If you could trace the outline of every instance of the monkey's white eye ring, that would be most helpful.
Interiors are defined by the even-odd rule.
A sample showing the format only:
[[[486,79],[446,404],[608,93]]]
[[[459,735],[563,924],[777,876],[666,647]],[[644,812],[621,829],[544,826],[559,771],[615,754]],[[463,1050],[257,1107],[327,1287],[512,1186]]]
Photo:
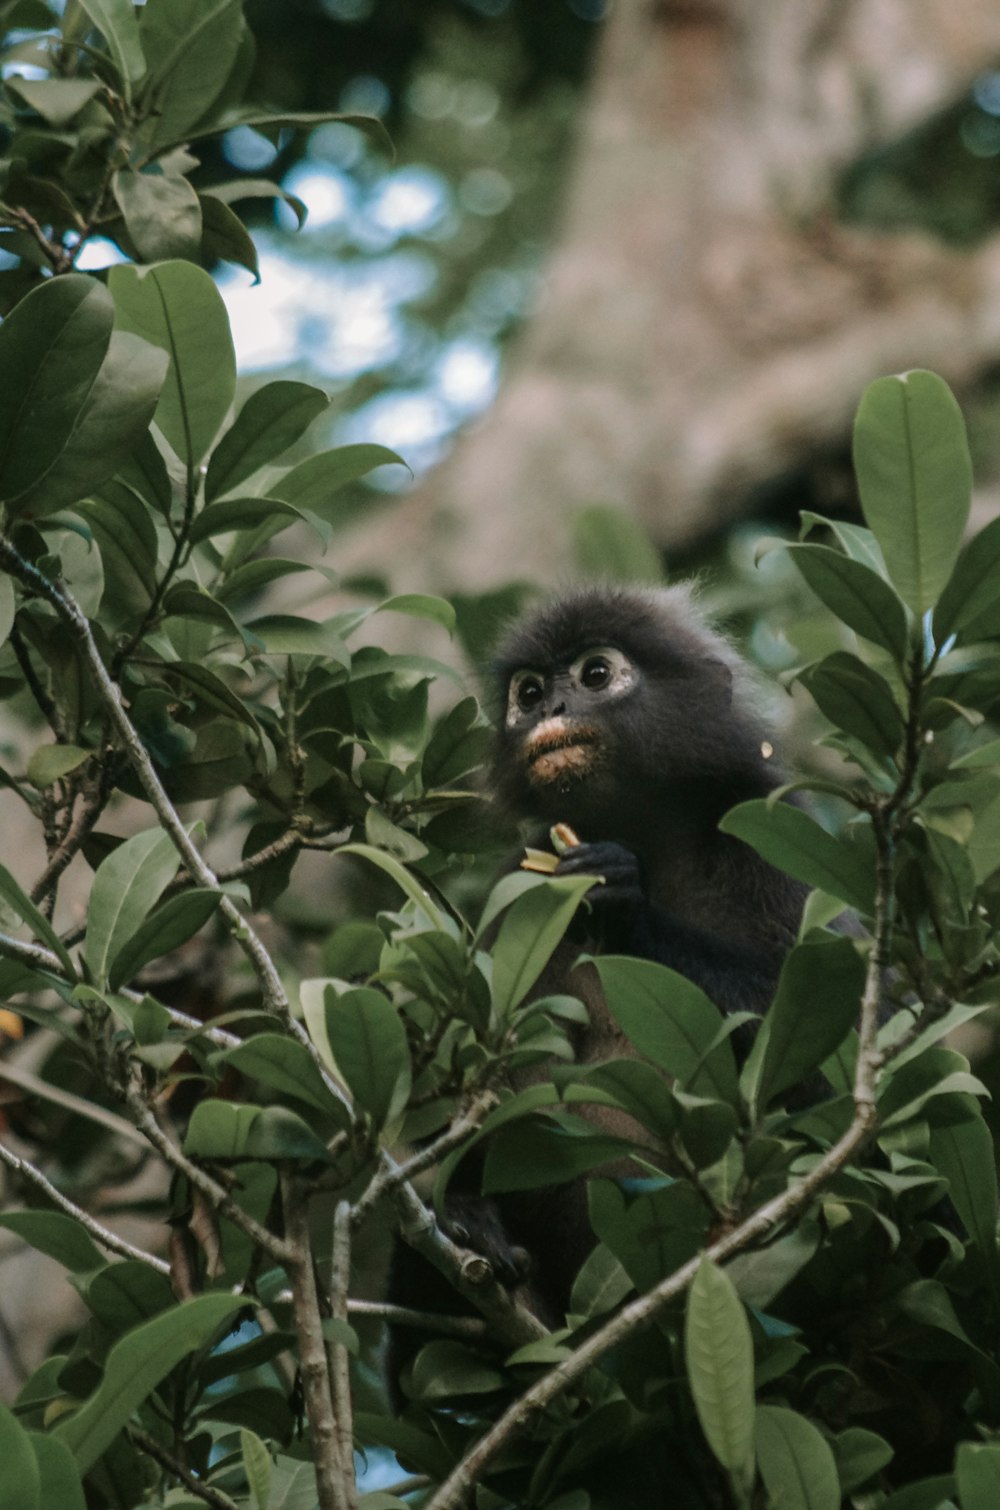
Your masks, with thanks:
[[[571,675],[578,686],[589,692],[599,693],[607,691],[613,694],[623,693],[633,686],[637,678],[636,668],[626,655],[615,647],[598,646],[590,648],[574,661],[570,669]]]

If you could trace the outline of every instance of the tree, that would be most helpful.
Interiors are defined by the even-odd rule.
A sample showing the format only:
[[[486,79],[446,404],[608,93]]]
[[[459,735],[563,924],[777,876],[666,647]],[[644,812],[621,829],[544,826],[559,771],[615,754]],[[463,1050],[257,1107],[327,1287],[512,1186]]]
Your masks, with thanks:
[[[972,478],[962,419],[948,386],[927,371],[879,380],[863,394],[854,436],[866,527],[811,518],[792,558],[829,613],[841,646],[800,672],[849,765],[845,778],[813,783],[848,820],[834,833],[798,806],[751,802],[727,816],[726,828],[817,890],[746,1064],[734,1058],[731,1023],[691,984],[649,961],[600,960],[607,999],[638,1057],[598,1066],[573,1064],[570,1030],[580,1004],[531,994],[591,882],[518,872],[473,896],[463,862],[484,840],[472,775],[490,737],[473,699],[430,713],[428,687],[449,668],[356,643],[377,610],[453,622],[442,599],[409,595],[316,620],[259,612],[260,586],[311,569],[269,551],[291,521],[326,535],[336,522],[336,485],[396,458],[367,446],[282,461],[326,400],[307,384],[268,383],[231,415],[235,379],[224,309],[208,273],[185,258],[131,262],[101,281],[72,271],[71,216],[44,224],[13,206],[52,271],[34,280],[0,326],[2,692],[35,712],[36,748],[3,778],[42,834],[47,860],[27,887],[1,866],[0,986],[34,1049],[42,1111],[8,1121],[0,1156],[24,1201],[0,1225],[67,1268],[88,1320],[0,1412],[0,1502],[35,1507],[357,1505],[354,1446],[392,1448],[405,1466],[391,1491],[364,1494],[367,1510],[388,1510],[416,1491],[433,1510],[465,1503],[617,1508],[659,1446],[669,1454],[671,1505],[992,1506],[999,1467],[997,1171],[978,1081],[944,1035],[990,1008],[1000,956],[1000,750],[987,722],[1000,702],[1000,527],[995,521],[963,547]],[[609,1150],[573,1109],[598,1099],[625,1110],[652,1139],[620,1150],[649,1176],[637,1191],[595,1178],[590,1211],[599,1242],[577,1277],[566,1328],[549,1334],[475,1255],[451,1241],[412,1181],[435,1168],[439,1194],[460,1151],[487,1137],[490,1189],[556,1184],[604,1164]],[[97,135],[116,171],[156,178],[174,110],[209,130],[217,71],[158,69],[191,35],[188,0],[152,0],[143,11],[90,0],[47,56],[68,118],[44,127],[57,96],[36,93],[26,137],[55,133],[71,207],[95,73],[117,130]],[[352,1254],[383,1213],[455,1286],[457,1316],[391,1316],[433,1333],[408,1374],[409,1405],[396,1418],[372,1378],[367,1327],[387,1310],[353,1293]],[[331,933],[316,973],[302,980],[299,951],[265,943],[255,910],[279,900],[303,851],[370,868],[392,887],[388,905]],[[215,932],[235,987],[206,1021],[155,985],[147,969]],[[96,1197],[121,1167],[125,1131],[163,1175],[148,1247],[124,1240]],[[82,853],[93,868],[83,928],[56,926],[53,906],[66,865]],[[167,192],[145,185],[144,234],[176,232],[184,173]],[[244,33],[238,0],[219,0],[215,57]],[[825,928],[846,902],[870,927],[863,941]],[[785,1093],[817,1070],[830,1094],[804,1109]],[[508,1071],[542,1064],[550,1078],[513,1094]],[[213,852],[236,829],[242,857],[222,870]],[[84,1073],[75,1101],[64,1094],[65,1053]],[[61,71],[80,44],[83,78]]]
[[[494,585],[508,576],[557,578],[568,560],[572,511],[599,502],[621,508],[668,550],[684,550],[752,508],[762,494],[797,481],[797,500],[815,493],[809,474],[846,449],[857,393],[879,373],[928,365],[964,392],[991,370],[997,351],[992,311],[998,252],[995,234],[975,246],[951,246],[913,228],[851,225],[843,216],[841,182],[858,159],[888,145],[951,103],[1000,53],[997,16],[988,4],[895,3],[855,8],[824,0],[757,6],[626,2],[610,11],[584,116],[575,170],[537,311],[518,338],[495,406],[404,503],[399,517],[361,530],[355,559],[380,561],[403,530],[410,547],[401,566],[411,586],[427,582],[423,562],[433,558],[439,586]]]

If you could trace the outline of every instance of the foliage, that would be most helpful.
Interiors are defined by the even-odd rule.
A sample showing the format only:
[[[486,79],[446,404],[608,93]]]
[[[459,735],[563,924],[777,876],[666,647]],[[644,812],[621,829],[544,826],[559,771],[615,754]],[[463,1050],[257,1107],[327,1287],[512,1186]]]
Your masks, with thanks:
[[[0,329],[0,690],[33,734],[3,782],[35,826],[41,860],[14,854],[0,871],[5,1024],[23,1024],[47,1110],[7,1121],[0,1152],[24,1200],[0,1225],[65,1267],[88,1319],[0,1412],[0,1506],[354,1506],[353,1445],[396,1452],[395,1488],[428,1505],[603,1507],[674,1505],[988,1509],[1000,1474],[996,1163],[978,1081],[947,1035],[990,1009],[1000,958],[1000,740],[989,724],[1000,702],[1000,523],[963,542],[971,480],[961,417],[946,386],[929,372],[881,379],[861,399],[855,455],[867,526],[808,518],[790,557],[842,632],[842,647],[799,671],[847,768],[811,782],[845,818],[835,833],[792,802],[748,803],[726,817],[726,830],[817,889],[751,1053],[739,1063],[732,1028],[694,985],[649,961],[598,960],[609,1007],[639,1057],[575,1064],[580,1002],[535,992],[590,883],[515,872],[469,903],[466,862],[492,841],[472,780],[490,736],[472,697],[438,713],[430,685],[452,673],[428,657],[359,643],[379,610],[452,628],[453,610],[437,598],[405,596],[316,616],[260,602],[272,583],[331,578],[271,544],[294,526],[326,545],[342,523],[337,488],[396,456],[366,445],[282,461],[327,401],[307,384],[269,383],[232,414],[235,372],[224,309],[179,211],[185,173],[153,172],[187,135],[232,108],[186,53],[194,12],[186,0],[80,2],[47,52],[57,93],[13,89],[25,163],[52,163],[55,209],[21,229],[41,255]],[[439,1201],[459,1154],[483,1139],[488,1191],[540,1189],[587,1173],[596,1246],[576,1279],[566,1325],[549,1333],[442,1231],[411,1178],[434,1168]],[[409,1367],[397,1416],[376,1379],[359,1253],[386,1246],[385,1211],[455,1287],[454,1307]],[[304,854],[376,878],[383,900],[331,933],[315,966],[260,937],[254,911],[286,903]],[[127,1243],[90,1210],[140,1140],[159,1169],[164,1257]],[[57,207],[87,195],[111,170],[99,208],[137,259],[101,282],[71,270],[76,221]],[[580,521],[584,548],[648,576],[650,559],[631,534],[595,512]],[[195,8],[234,70],[245,40],[237,5]],[[56,906],[68,865],[91,866],[84,926],[67,928]],[[584,1112],[596,1104],[628,1113],[637,1139],[598,1137]],[[223,954],[226,986],[210,992],[197,944]],[[864,938],[826,927],[846,903],[867,925]],[[169,180],[170,192],[123,191],[120,174]],[[380,1490],[362,1498],[370,1510],[403,1502]],[[634,1180],[603,1172],[625,1156]]]

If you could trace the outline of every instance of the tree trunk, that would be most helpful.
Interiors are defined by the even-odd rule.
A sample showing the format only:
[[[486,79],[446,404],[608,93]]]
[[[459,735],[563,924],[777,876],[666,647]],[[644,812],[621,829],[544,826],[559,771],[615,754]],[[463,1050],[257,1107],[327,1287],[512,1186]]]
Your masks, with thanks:
[[[509,355],[507,376],[494,407],[407,499],[353,542],[352,564],[379,562],[399,585],[470,589],[518,578],[558,581],[570,570],[569,523],[574,509],[597,502],[620,505],[668,549],[687,545],[748,509],[759,486],[844,443],[861,389],[879,374],[925,365],[963,389],[1000,353],[1000,237],[967,255],[920,236],[867,232],[837,224],[832,210],[837,175],[863,151],[890,140],[954,98],[1000,54],[1000,10],[988,0],[669,0],[618,0],[605,31],[564,216],[536,312]]]

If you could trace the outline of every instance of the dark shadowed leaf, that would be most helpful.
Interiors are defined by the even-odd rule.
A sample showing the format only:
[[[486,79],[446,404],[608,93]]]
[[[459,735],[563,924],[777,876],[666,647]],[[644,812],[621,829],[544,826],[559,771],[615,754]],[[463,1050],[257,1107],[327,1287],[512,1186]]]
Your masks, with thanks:
[[[575,877],[543,881],[513,903],[502,922],[492,951],[493,965],[492,992],[495,1012],[501,1021],[521,1002],[538,978],[570,923],[585,894],[593,884],[593,877]]]
[[[112,958],[108,972],[108,985],[113,990],[130,981],[147,964],[179,947],[200,930],[214,913],[222,899],[221,892],[198,888],[193,888],[169,899],[148,917]]]
[[[226,261],[245,268],[252,274],[255,282],[259,282],[259,261],[256,247],[246,227],[237,214],[213,195],[198,193],[201,218],[201,262],[210,266],[219,261]]]
[[[48,1510],[48,1506],[43,1507],[41,1499],[41,1482],[39,1465],[29,1436],[14,1414],[6,1405],[0,1405],[0,1510]]]
[[[856,851],[848,838],[836,838],[828,833],[805,811],[786,803],[771,804],[765,799],[753,799],[730,810],[720,822],[720,830],[745,841],[771,864],[809,885],[823,890],[865,913],[870,913],[873,905],[874,879],[862,855]]]
[[[82,1472],[87,1472],[113,1441],[136,1409],[183,1357],[208,1343],[248,1303],[245,1295],[205,1294],[182,1303],[138,1327],[114,1344],[105,1363],[103,1379],[95,1392],[72,1417],[60,1419],[55,1429],[55,1436],[71,1450]]]
[[[943,645],[950,635],[956,635],[960,643],[970,643],[1000,634],[1000,519],[994,519],[969,541],[960,554],[951,577],[934,610],[934,633],[936,644]]]
[[[334,1067],[362,1108],[380,1125],[405,1104],[410,1082],[410,1060],[405,1028],[395,1007],[381,992],[372,988],[360,987],[337,993],[331,986],[324,993],[326,1039],[334,1059]]]
[[[207,451],[229,409],[235,389],[235,358],[226,307],[211,277],[200,268],[183,261],[169,261],[145,269],[129,265],[114,267],[108,276],[118,325],[168,352],[170,363],[154,418],[172,448],[183,461],[195,467]],[[218,0],[205,0],[207,8]]]
[[[149,72],[144,91],[156,101],[157,108],[145,129],[146,143],[150,149],[185,140],[223,91],[231,68],[237,60],[244,33],[240,0],[148,0],[140,15],[139,33]]]
[[[16,500],[36,486],[65,448],[96,380],[110,343],[114,310],[105,288],[85,275],[69,274],[42,284],[22,299],[0,325],[0,500],[16,513]]]
[[[971,504],[972,471],[963,416],[946,382],[931,372],[916,370],[874,381],[863,394],[855,422],[853,452],[863,512],[882,549],[891,579],[908,606],[919,616],[934,606],[952,571],[960,547]]]
[[[114,195],[125,219],[127,231],[141,260],[148,263],[173,258],[197,258],[202,236],[202,215],[198,196],[187,179],[154,171],[140,172],[129,168],[118,171],[113,180]]]
[[[301,1043],[274,1033],[262,1033],[219,1056],[221,1061],[231,1064],[243,1074],[305,1102],[326,1115],[337,1115],[342,1105],[330,1091],[306,1047]]]
[[[892,759],[899,752],[905,733],[903,717],[887,680],[852,654],[839,650],[799,674],[799,680],[804,684],[823,714],[838,728],[852,735],[877,754]]]

